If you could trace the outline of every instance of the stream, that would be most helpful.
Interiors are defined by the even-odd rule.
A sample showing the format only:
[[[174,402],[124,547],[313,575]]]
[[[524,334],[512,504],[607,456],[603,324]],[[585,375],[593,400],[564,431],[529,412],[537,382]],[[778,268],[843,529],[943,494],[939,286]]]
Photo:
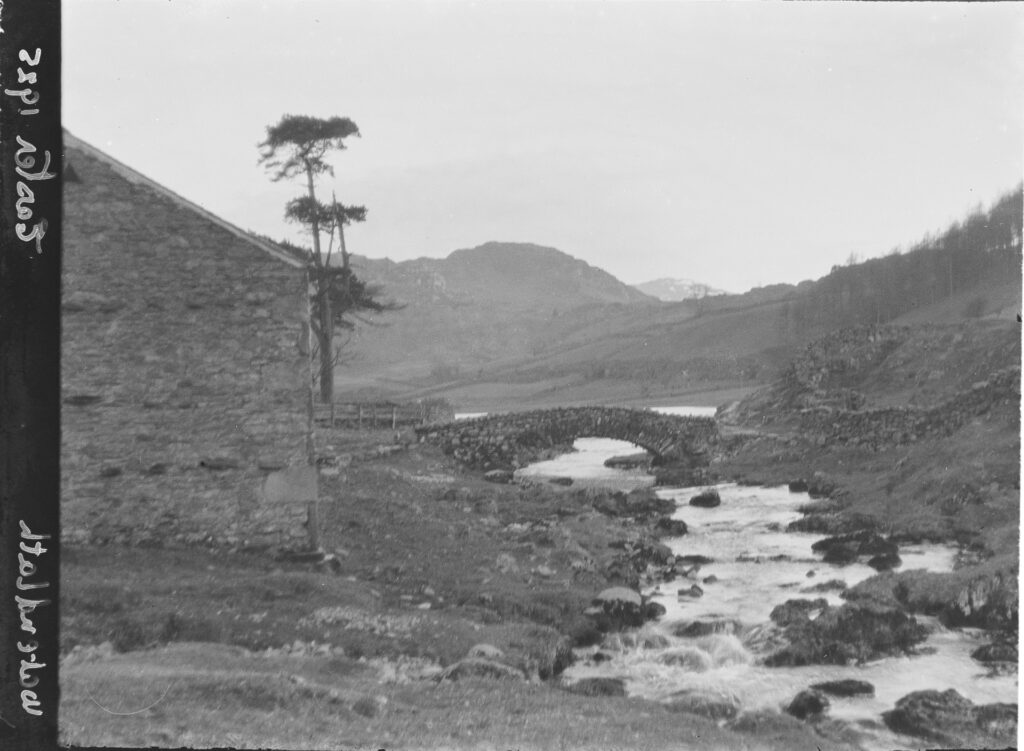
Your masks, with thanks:
[[[836,589],[809,592],[811,586],[838,579],[849,587],[877,573],[863,562],[840,567],[822,562],[810,546],[825,535],[785,532],[786,525],[802,516],[797,509],[809,500],[805,493],[791,493],[786,487],[766,488],[718,484],[722,505],[710,509],[687,505],[696,488],[659,488],[658,495],[678,501],[674,517],[685,521],[690,531],[684,537],[662,540],[677,555],[704,555],[712,560],[693,573],[645,592],[666,607],[667,614],[635,631],[607,636],[601,646],[577,650],[577,662],[564,674],[568,681],[591,677],[623,678],[629,695],[664,701],[679,691],[695,691],[738,703],[742,711],[764,709],[780,711],[802,690],[821,681],[855,679],[872,683],[875,696],[830,697],[829,717],[848,722],[857,732],[865,749],[926,746],[926,741],[893,734],[882,724],[881,713],[892,708],[897,700],[915,690],[953,688],[975,703],[1017,702],[1017,673],[995,675],[970,657],[970,652],[987,641],[977,629],[946,629],[935,619],[917,616],[932,632],[914,656],[886,658],[858,666],[765,667],[760,661],[778,647],[768,639],[771,609],[787,600],[824,598],[836,606],[843,602]],[[605,468],[605,459],[642,451],[632,444],[601,438],[577,439],[574,452],[518,470],[520,477],[573,477],[575,485],[603,486],[626,490],[653,485],[653,478],[641,471]],[[943,544],[901,545],[902,570],[951,571],[957,558],[957,547]],[[696,621],[719,623],[718,632],[696,637],[675,636],[676,629]],[[682,596],[696,583],[703,589],[702,597]],[[678,407],[674,414],[695,413]]]

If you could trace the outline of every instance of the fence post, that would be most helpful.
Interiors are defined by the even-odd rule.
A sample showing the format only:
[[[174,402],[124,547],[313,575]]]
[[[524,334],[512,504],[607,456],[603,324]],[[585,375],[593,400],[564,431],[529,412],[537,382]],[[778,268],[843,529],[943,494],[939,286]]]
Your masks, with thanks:
[[[395,430],[397,426],[397,407],[393,405],[392,408],[392,430]]]
[[[362,404],[357,405],[358,415],[358,428],[361,432],[362,429],[363,417],[363,409]]]

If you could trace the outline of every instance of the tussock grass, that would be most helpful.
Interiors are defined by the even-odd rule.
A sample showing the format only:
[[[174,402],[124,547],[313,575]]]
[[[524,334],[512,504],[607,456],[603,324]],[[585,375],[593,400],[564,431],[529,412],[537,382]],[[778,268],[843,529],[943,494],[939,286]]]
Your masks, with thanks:
[[[777,721],[765,739],[747,729],[734,733],[704,718],[672,712],[659,704],[628,698],[578,696],[545,684],[476,680],[437,684],[429,680],[382,684],[373,667],[349,659],[335,675],[324,672],[313,657],[263,657],[220,645],[180,644],[160,649],[69,666],[64,673],[62,742],[78,745],[145,746],[232,746],[237,748],[386,749],[689,749],[813,749],[825,742],[808,727],[794,722]],[[829,748],[845,748],[844,744],[829,743]]]

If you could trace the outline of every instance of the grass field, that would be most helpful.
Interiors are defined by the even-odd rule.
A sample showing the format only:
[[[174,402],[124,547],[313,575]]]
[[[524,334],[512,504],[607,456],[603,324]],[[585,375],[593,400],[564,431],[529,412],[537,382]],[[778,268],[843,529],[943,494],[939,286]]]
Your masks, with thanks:
[[[635,699],[581,697],[544,684],[516,683],[479,679],[442,684],[395,671],[386,663],[338,657],[262,656],[218,644],[180,643],[153,650],[88,659],[65,666],[61,682],[65,695],[62,706],[63,741],[71,744],[97,746],[225,746],[237,748],[368,749],[634,749],[816,749],[825,741],[793,718],[753,718],[760,732],[734,732],[698,716],[672,712],[661,705]],[[848,748],[839,739],[831,739],[828,748]]]
[[[324,543],[338,558],[333,571],[279,562],[264,556],[220,551],[70,547],[63,557],[61,741],[81,746],[229,746],[238,748],[537,749],[761,749],[847,747],[839,731],[807,726],[785,715],[747,716],[736,731],[697,715],[670,712],[661,704],[622,697],[584,697],[566,691],[550,673],[558,644],[571,632],[592,595],[608,583],[597,573],[574,574],[571,562],[589,553],[600,563],[613,553],[608,542],[639,534],[635,527],[580,503],[570,491],[525,492],[456,474],[436,450],[423,444],[408,453],[354,463],[324,479]],[[523,671],[523,680],[472,679],[437,683],[431,676],[461,658],[477,643],[502,649],[505,662]],[[338,450],[352,450],[384,436],[339,431],[333,440]]]

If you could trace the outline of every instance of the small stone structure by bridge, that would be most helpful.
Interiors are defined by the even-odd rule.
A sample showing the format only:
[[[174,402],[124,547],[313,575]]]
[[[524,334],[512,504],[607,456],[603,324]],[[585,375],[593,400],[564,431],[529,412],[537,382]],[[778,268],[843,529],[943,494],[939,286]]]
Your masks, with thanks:
[[[706,466],[712,448],[719,440],[717,424],[714,418],[666,415],[648,410],[609,407],[590,406],[538,410],[490,415],[474,419],[418,428],[417,433],[429,440],[440,444],[445,452],[452,455],[465,466],[485,470],[499,468],[512,469],[524,466],[554,452],[568,451],[575,439],[582,437],[605,437],[631,442],[653,453],[655,464]]]

